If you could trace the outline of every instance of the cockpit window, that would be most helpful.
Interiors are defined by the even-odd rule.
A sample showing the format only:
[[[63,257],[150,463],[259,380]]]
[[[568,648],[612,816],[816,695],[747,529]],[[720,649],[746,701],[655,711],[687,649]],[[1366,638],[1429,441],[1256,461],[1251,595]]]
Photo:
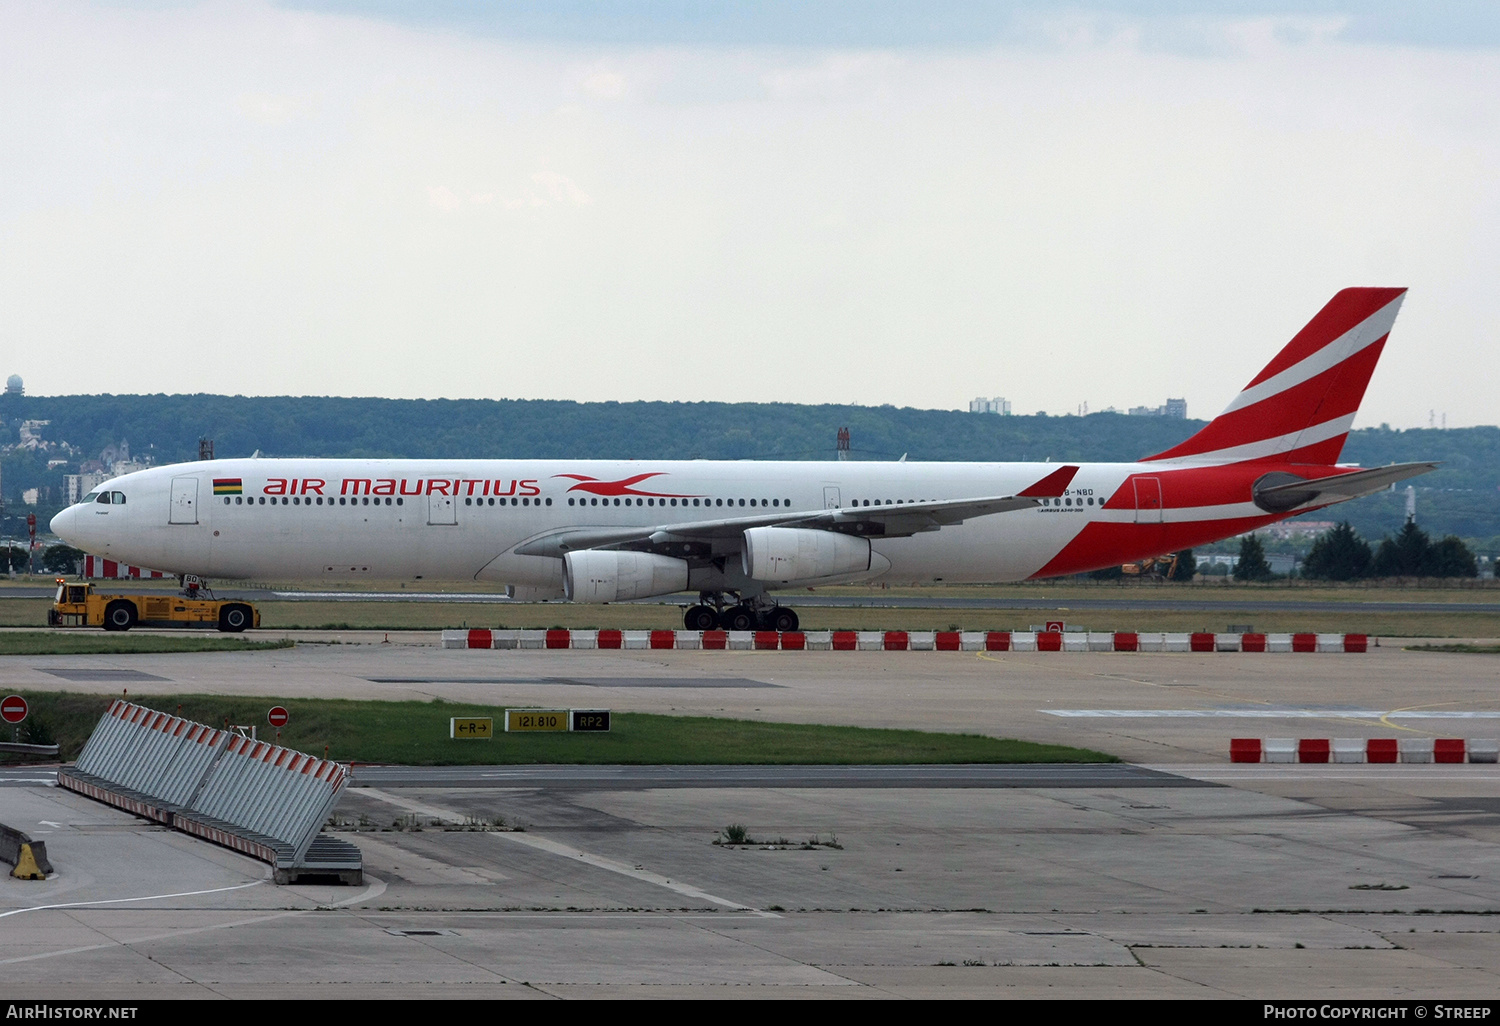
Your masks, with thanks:
[[[115,491],[111,493],[112,497],[112,502],[117,505],[126,503],[126,497],[123,492]]]
[[[90,492],[80,500],[83,503],[94,502],[98,494],[97,492]]]
[[[97,494],[95,502],[101,504],[111,504],[111,493],[107,491],[102,491]]]

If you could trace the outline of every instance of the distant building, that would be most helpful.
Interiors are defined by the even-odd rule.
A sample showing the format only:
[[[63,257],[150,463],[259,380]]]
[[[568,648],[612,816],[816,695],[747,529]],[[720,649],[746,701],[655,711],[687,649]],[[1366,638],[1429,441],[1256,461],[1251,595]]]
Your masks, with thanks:
[[[18,448],[32,450],[47,448],[48,443],[44,442],[40,435],[41,429],[50,424],[50,420],[26,420],[21,423],[19,430]]]
[[[1332,521],[1308,520],[1290,520],[1274,524],[1258,532],[1272,538],[1282,540],[1319,536],[1334,528],[1337,524]]]
[[[64,480],[67,493],[67,501],[69,505],[75,504],[107,479],[107,475],[101,471],[72,475],[64,475]]]
[[[1005,416],[1011,415],[1012,405],[1010,401],[1001,397],[988,398],[978,397],[970,401],[969,409],[970,413],[987,413]]]
[[[1157,416],[1181,419],[1187,419],[1187,405],[1185,399],[1177,399],[1169,398],[1163,406],[1155,407],[1140,406],[1129,408],[1127,414],[1133,416]]]
[[[20,395],[24,394],[24,387],[23,380],[20,375],[12,374],[7,380],[5,390],[6,394],[15,395]]]

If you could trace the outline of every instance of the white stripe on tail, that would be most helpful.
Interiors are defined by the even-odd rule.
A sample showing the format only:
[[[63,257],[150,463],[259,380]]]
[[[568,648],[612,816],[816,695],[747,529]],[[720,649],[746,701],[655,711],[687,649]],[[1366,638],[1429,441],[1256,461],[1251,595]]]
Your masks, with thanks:
[[[1351,288],[1340,291],[1243,390],[1223,413],[1184,443],[1145,459],[1202,462],[1268,461],[1328,465],[1335,464],[1405,294],[1405,288]]]

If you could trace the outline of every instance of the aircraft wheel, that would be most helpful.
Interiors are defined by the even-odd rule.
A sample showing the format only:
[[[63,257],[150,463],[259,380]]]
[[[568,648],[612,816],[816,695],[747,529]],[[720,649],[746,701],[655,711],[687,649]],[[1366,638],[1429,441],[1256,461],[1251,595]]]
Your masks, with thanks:
[[[221,609],[218,628],[222,632],[238,633],[244,631],[252,621],[251,609],[242,605],[230,605]]]
[[[752,630],[756,627],[758,618],[751,607],[740,605],[724,610],[719,619],[720,627],[725,630],[742,631]]]
[[[768,612],[765,619],[767,629],[782,632],[797,631],[799,626],[799,619],[797,615],[792,609],[778,606]]]
[[[700,604],[691,607],[684,613],[684,625],[687,630],[712,630],[718,625],[718,615],[712,607]]]
[[[111,631],[127,631],[137,622],[137,614],[134,604],[128,601],[120,600],[109,604],[105,609],[103,629]]]

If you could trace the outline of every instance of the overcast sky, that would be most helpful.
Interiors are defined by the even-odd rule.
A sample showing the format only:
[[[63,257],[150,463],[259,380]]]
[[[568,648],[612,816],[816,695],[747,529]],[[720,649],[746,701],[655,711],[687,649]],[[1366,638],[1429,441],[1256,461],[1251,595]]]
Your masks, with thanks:
[[[139,392],[830,402],[956,408],[978,395],[1009,397],[1019,413],[1151,404],[1186,395],[1191,416],[1212,416],[1339,287],[1359,284],[1412,288],[1358,422],[1425,427],[1431,410],[1454,426],[1500,422],[1500,230],[1500,4],[1098,2],[1094,4],[695,2],[36,3],[0,4],[0,352],[32,393]]]

